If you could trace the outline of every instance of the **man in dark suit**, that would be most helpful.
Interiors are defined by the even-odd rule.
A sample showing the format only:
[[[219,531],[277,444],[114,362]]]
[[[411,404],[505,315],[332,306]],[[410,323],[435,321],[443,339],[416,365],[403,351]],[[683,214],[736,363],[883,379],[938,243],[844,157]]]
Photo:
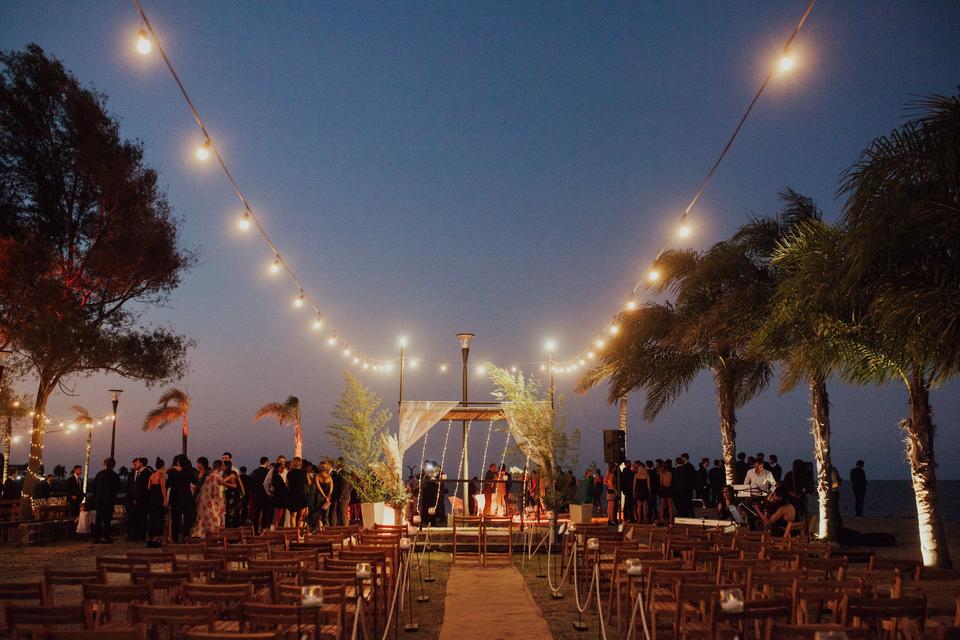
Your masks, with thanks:
[[[710,462],[709,458],[702,458],[696,472],[696,497],[703,501],[704,506],[710,506],[709,464]]]
[[[635,522],[634,501],[634,489],[633,485],[635,476],[631,460],[626,460],[623,468],[620,473],[620,489],[623,496],[623,519],[628,522]]]
[[[330,474],[333,485],[330,498],[331,504],[331,515],[335,520],[337,526],[344,526],[343,517],[343,512],[341,508],[341,502],[343,499],[343,471],[341,461],[332,467]]]
[[[697,480],[696,468],[689,462],[689,453],[683,453],[680,457],[680,461],[678,472],[674,477],[675,493],[680,494],[679,496],[675,495],[674,499],[674,503],[677,510],[677,515],[684,517],[690,517],[693,515],[692,510],[692,499]],[[678,486],[678,476],[681,481]]]
[[[746,475],[750,468],[750,466],[746,461],[746,455],[743,451],[737,454],[737,459],[735,465],[735,480],[734,484],[744,484]]]
[[[780,484],[782,477],[782,468],[778,461],[778,456],[775,454],[770,454],[770,470],[773,475],[775,480]]]
[[[128,475],[126,491],[127,513],[127,541],[146,540],[147,508],[148,491],[147,487],[150,471],[145,467],[144,458],[135,458],[132,462],[130,471]]]
[[[120,480],[118,475],[114,470],[116,463],[113,458],[106,458],[103,464],[105,468],[96,474],[93,483],[94,505],[96,512],[95,535],[95,543],[108,543],[112,542],[110,529],[115,505],[120,488]]]
[[[855,496],[855,511],[857,517],[863,517],[863,512],[864,502],[867,485],[867,480],[864,468],[864,460],[858,460],[855,467],[850,472],[850,477],[851,483]]]
[[[713,466],[708,473],[708,481],[710,486],[711,506],[715,506],[719,499],[725,484],[725,473],[723,468],[719,459],[713,460]]]
[[[272,516],[269,497],[265,492],[264,482],[270,467],[268,458],[264,456],[260,458],[260,465],[251,473],[251,517],[255,531],[258,535],[261,531],[269,528]]]
[[[75,517],[79,514],[80,508],[84,498],[82,484],[83,484],[82,473],[82,467],[79,465],[75,465],[70,476],[65,483],[67,499],[67,503],[69,507],[71,516]]]

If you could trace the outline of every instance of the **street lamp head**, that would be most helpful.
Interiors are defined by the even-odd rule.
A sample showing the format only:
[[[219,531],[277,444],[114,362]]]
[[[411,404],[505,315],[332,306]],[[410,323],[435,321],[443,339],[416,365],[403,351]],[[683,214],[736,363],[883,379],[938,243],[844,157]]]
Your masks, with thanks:
[[[402,348],[407,346],[407,338],[404,336],[399,338],[398,343],[399,341],[399,346]]]
[[[552,339],[546,339],[544,345],[546,351],[551,353],[556,351],[557,345],[556,340]]]
[[[117,402],[119,401],[119,397],[123,390],[119,389],[110,389],[109,392],[111,393],[111,397],[113,402]]]
[[[469,349],[471,342],[475,337],[475,333],[464,332],[456,334],[460,343],[461,349]]]

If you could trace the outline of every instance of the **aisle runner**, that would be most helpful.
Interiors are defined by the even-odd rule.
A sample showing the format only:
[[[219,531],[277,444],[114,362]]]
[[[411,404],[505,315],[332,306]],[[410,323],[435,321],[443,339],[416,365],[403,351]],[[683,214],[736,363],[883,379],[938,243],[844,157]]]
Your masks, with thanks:
[[[440,640],[464,640],[470,638],[483,638],[487,640],[548,640],[552,637],[547,624],[527,588],[521,575],[513,565],[483,568],[472,564],[459,564],[452,566],[447,583],[444,618],[439,636]]]

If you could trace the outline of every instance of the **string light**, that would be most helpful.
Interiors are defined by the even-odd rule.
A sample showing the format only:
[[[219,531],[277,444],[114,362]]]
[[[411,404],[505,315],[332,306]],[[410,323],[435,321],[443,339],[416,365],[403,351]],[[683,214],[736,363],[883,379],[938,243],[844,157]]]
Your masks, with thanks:
[[[351,353],[351,351],[349,347],[345,348],[344,348],[342,353],[344,357],[349,357]]]
[[[152,50],[152,44],[145,30],[141,29],[138,35],[138,39],[136,45],[137,51],[142,55],[148,55]]]
[[[196,150],[196,155],[197,159],[204,162],[208,160],[210,156],[210,147],[211,147],[209,139],[205,139],[202,144]]]
[[[304,303],[305,295],[302,289],[298,297],[293,301],[293,305],[298,308],[302,307]]]
[[[409,365],[411,369],[416,369],[419,363],[419,360],[414,358],[409,361]]]
[[[611,324],[608,328],[608,332],[612,335],[617,335],[619,331],[619,325],[615,324]]]
[[[595,357],[595,353],[593,351],[589,351],[587,354],[587,356],[589,359],[593,359]]]
[[[446,364],[440,364],[439,368],[441,372],[446,372],[448,368]]]
[[[654,269],[650,269],[647,275],[647,279],[651,282],[658,282],[661,276],[659,269],[652,268]]]
[[[312,322],[312,327],[314,331],[319,331],[323,328],[324,324],[322,317],[318,315],[318,317]]]
[[[697,190],[693,198],[683,212],[680,223],[675,232],[678,238],[688,238],[691,234],[691,227],[686,221],[686,217],[702,195],[709,181],[724,158],[775,71],[787,72],[794,68],[796,62],[790,52],[790,47],[812,10],[816,0],[811,0],[783,47],[781,57],[762,84]],[[197,158],[202,161],[209,160],[210,156],[217,152],[206,126],[164,50],[139,1],[134,1],[143,26],[138,35],[137,50],[146,56],[155,44],[164,62],[177,85],[203,136],[203,143],[196,151]],[[279,273],[281,266],[302,292],[298,300],[309,301],[298,279],[289,266],[285,264],[281,265],[277,248],[257,218],[221,156],[217,154],[217,159],[225,175],[245,210],[238,224],[245,231],[255,224],[261,235],[277,256],[270,268],[272,273]],[[659,280],[659,273],[654,269],[646,275],[652,281]],[[627,310],[634,310],[638,304],[632,297],[627,303]],[[565,362],[583,361],[584,351]],[[357,357],[370,362],[384,362],[369,358],[358,351]],[[619,327],[612,325],[605,330],[615,336]],[[603,342],[599,339],[594,343],[597,349],[603,349]],[[634,287],[635,294],[643,280]],[[439,370],[446,371],[446,363]],[[541,364],[541,370],[546,369],[542,363],[530,363]],[[575,368],[568,365],[565,369],[570,370]]]
[[[335,335],[335,334],[330,336],[327,340],[327,345],[332,347],[336,345],[337,343],[337,339]]]
[[[352,361],[354,365],[355,364],[358,364],[360,361],[359,357],[357,357],[355,356]]]
[[[517,371],[517,366],[513,365],[515,366],[511,366],[510,369],[511,373],[516,373]]]
[[[476,367],[476,371],[477,375],[481,376],[486,375],[487,371],[486,366],[484,365],[479,365]]]

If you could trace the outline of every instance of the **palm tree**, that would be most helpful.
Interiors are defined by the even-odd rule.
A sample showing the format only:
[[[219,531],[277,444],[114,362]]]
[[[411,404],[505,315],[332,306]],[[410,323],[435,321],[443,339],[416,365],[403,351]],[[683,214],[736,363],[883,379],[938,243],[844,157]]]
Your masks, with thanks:
[[[745,242],[756,248],[758,260],[775,275],[776,289],[764,314],[763,323],[751,342],[756,350],[781,365],[780,393],[784,393],[805,382],[810,391],[812,433],[818,472],[819,524],[818,538],[830,540],[838,540],[839,523],[834,517],[834,495],[831,489],[832,462],[830,445],[831,429],[826,381],[837,365],[837,350],[824,326],[829,319],[843,314],[843,300],[828,283],[839,268],[838,230],[821,222],[822,215],[813,202],[791,190],[780,195],[785,204],[779,216],[751,222],[736,233],[733,241]]]
[[[158,407],[150,411],[145,418],[143,426],[143,431],[154,431],[178,420],[182,422],[182,454],[187,455],[188,431],[188,418],[190,407],[190,396],[180,389],[173,388],[166,391],[158,400]]]
[[[254,421],[259,420],[265,417],[272,417],[277,419],[280,426],[286,423],[292,424],[294,428],[295,444],[295,448],[294,457],[302,457],[302,441],[301,410],[300,403],[297,397],[293,396],[289,396],[284,403],[269,403],[261,407],[254,416]]]
[[[689,388],[700,371],[708,370],[713,374],[720,414],[721,441],[727,482],[733,484],[735,475],[736,410],[768,386],[772,370],[768,362],[747,351],[749,339],[757,321],[757,313],[769,292],[770,275],[756,266],[742,246],[729,243],[719,243],[705,253],[686,250],[664,252],[654,266],[662,276],[655,288],[660,292],[670,289],[675,296],[675,303],[648,303],[633,311],[623,312],[618,319],[621,330],[601,356],[599,363],[582,377],[577,390],[582,392],[609,379],[609,400],[612,404],[625,393],[643,387],[647,395],[642,417],[650,421]]]
[[[913,105],[916,117],[888,135],[874,139],[846,175],[840,192],[848,196],[842,219],[848,230],[843,247],[847,260],[840,283],[844,291],[865,298],[863,313],[852,326],[846,326],[846,376],[859,383],[901,380],[907,392],[910,412],[900,425],[905,435],[917,510],[922,555],[925,565],[951,568],[952,564],[937,500],[931,391],[960,370],[960,218],[960,97],[931,96]]]
[[[84,461],[82,491],[84,497],[86,497],[87,492],[88,476],[92,445],[93,424],[93,420],[86,408],[78,405],[70,406],[70,409],[74,414],[72,422],[87,430],[87,434]]]

